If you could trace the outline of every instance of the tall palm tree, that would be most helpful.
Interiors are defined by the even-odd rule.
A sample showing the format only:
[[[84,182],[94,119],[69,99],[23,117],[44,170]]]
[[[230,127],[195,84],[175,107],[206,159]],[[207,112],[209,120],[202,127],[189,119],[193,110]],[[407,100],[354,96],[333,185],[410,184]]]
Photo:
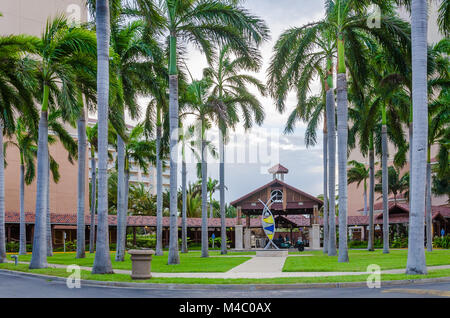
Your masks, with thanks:
[[[424,246],[424,225],[426,170],[426,154],[428,134],[427,67],[427,0],[412,0],[411,11],[412,11],[411,24],[412,56],[412,99],[413,136],[411,150],[412,155],[411,166],[410,213],[408,243],[408,254],[406,270],[406,274],[427,274]]]
[[[182,165],[182,229],[182,236],[181,253],[188,253],[187,240],[187,227],[188,205],[187,177],[186,158],[186,147],[188,147],[199,162],[200,157],[197,150],[198,146],[195,139],[195,126],[191,125],[184,130],[183,126],[181,125],[183,132],[180,136],[181,141]]]
[[[427,157],[426,198],[426,206],[427,250],[431,252],[432,250],[432,217],[431,208],[432,204],[431,195],[431,145],[448,142],[446,139],[446,132],[449,126],[449,121],[450,115],[448,106],[450,101],[450,91],[447,89],[446,91],[442,91],[438,99],[430,102],[429,107],[429,125],[428,136]]]
[[[85,172],[87,155],[86,116],[86,111],[93,111],[96,103],[96,67],[97,59],[94,51],[89,54],[79,54],[78,60],[76,58],[75,77],[78,89],[77,92],[77,100],[80,111],[77,120],[78,159],[77,190],[77,249],[76,258],[85,258],[85,193],[86,177]]]
[[[354,160],[352,160],[348,162],[348,164],[353,167],[348,170],[348,184],[357,183],[357,187],[359,187],[361,183],[362,182],[363,182],[364,192],[364,215],[367,215],[367,180],[369,177],[369,171],[363,163],[358,162]]]
[[[98,189],[98,213],[96,251],[92,272],[94,274],[102,274],[113,273],[109,251],[108,230],[108,194],[107,175],[108,131],[108,112],[109,82],[109,51],[110,29],[110,13],[108,0],[96,0],[96,21],[97,43],[97,86],[98,118],[98,160],[99,164]]]
[[[111,40],[113,49],[117,56],[116,63],[114,70],[117,74],[123,94],[123,105],[119,105],[122,110],[122,115],[126,108],[129,114],[132,119],[137,119],[140,115],[139,107],[137,101],[138,96],[150,91],[152,87],[157,86],[155,64],[158,69],[162,54],[161,50],[156,42],[143,36],[146,26],[142,20],[136,20],[124,25],[116,21],[112,24],[111,33]],[[118,187],[118,240],[116,257],[116,261],[124,261],[124,252],[126,236],[126,194],[127,190],[126,185],[125,164],[125,142],[120,135],[117,139]]]
[[[26,255],[26,233],[25,212],[24,208],[25,182],[28,186],[35,179],[35,166],[34,161],[36,157],[37,149],[35,141],[35,134],[31,132],[24,119],[20,118],[17,121],[14,134],[15,141],[6,141],[4,144],[6,156],[6,148],[9,146],[14,146],[19,150],[20,164],[20,209],[19,232],[19,255]]]
[[[55,109],[57,110],[51,109],[48,115],[48,127],[51,132],[48,136],[48,144],[50,145],[55,143],[58,141],[62,144],[63,148],[67,150],[68,154],[68,161],[72,164],[74,164],[74,160],[78,155],[77,148],[77,144],[70,134],[61,123],[65,121],[61,110]],[[50,211],[50,172],[52,173],[53,181],[57,184],[60,177],[58,167],[59,169],[59,164],[54,159],[49,151],[48,158],[49,156],[48,170],[47,172],[49,181],[47,185],[47,192],[46,199],[47,211],[46,216],[47,222],[46,226],[47,248],[47,256],[53,256],[52,236],[51,232]]]
[[[336,33],[338,63],[337,68],[337,99],[338,135],[339,187],[339,229],[340,233],[338,262],[348,262],[347,234],[347,155],[348,133],[347,123],[348,119],[347,64],[358,65],[350,70],[357,71],[351,74],[353,81],[363,86],[366,81],[363,75],[368,65],[363,65],[365,56],[364,51],[367,44],[366,39],[373,38],[393,59],[399,67],[405,68],[405,62],[400,55],[400,49],[408,45],[409,39],[407,32],[406,23],[395,17],[392,3],[385,1],[370,1],[336,0],[327,2],[328,9],[326,19],[329,25]],[[380,18],[380,28],[372,28],[367,22],[369,18],[368,5],[376,3],[385,14]]]
[[[226,122],[228,120],[226,110],[223,103],[219,102],[211,96],[208,96],[208,91],[211,87],[211,83],[208,79],[204,79],[196,82],[194,79],[187,89],[187,101],[185,107],[189,107],[189,111],[185,111],[182,116],[192,115],[196,117],[197,123],[197,131],[201,144],[201,169],[202,217],[202,250],[201,257],[209,257],[208,248],[208,229],[207,192],[208,194],[206,151],[207,151],[207,145],[206,134],[207,130],[211,128],[211,123],[214,119],[218,122],[219,118]]]
[[[47,244],[46,231],[47,225],[46,216],[47,209],[48,174],[49,163],[48,158],[48,113],[49,107],[58,107],[62,112],[64,118],[68,119],[73,111],[78,108],[74,74],[75,60],[79,52],[94,52],[96,43],[95,35],[86,29],[69,27],[67,21],[62,15],[48,22],[37,47],[40,65],[38,71],[38,75],[41,81],[42,104],[38,136],[38,155],[36,207],[36,216],[32,258],[30,262],[30,268],[46,268]]]
[[[259,91],[262,96],[265,96],[265,85],[253,76],[241,73],[244,71],[258,71],[261,66],[261,58],[259,52],[255,49],[251,50],[251,55],[239,55],[236,57],[232,57],[232,51],[229,45],[226,45],[220,49],[218,60],[203,70],[204,76],[212,80],[213,84],[212,93],[216,98],[226,105],[229,119],[233,119],[229,126],[233,126],[239,121],[239,117],[236,112],[239,106],[244,120],[244,129],[250,129],[253,125],[253,120],[259,125],[264,121],[264,111],[262,106],[258,100],[253,94],[249,92],[246,86],[249,84],[255,86]],[[221,227],[221,235],[222,241],[226,241],[225,208],[225,142],[228,128],[222,120],[219,123],[220,132],[219,144],[219,179]],[[227,254],[226,244],[221,244],[221,254]]]
[[[131,165],[133,164],[138,166],[144,174],[148,174],[148,168],[150,164],[155,164],[156,160],[156,145],[154,141],[150,141],[144,138],[145,133],[144,124],[137,124],[130,132],[124,150],[124,194],[125,218],[125,222],[121,225],[124,227],[123,231],[126,235],[126,217],[128,214],[128,210],[129,182]],[[121,246],[117,248],[117,254],[121,253],[122,254],[120,258],[123,262],[125,250],[125,240],[120,241],[118,237],[118,242]],[[116,255],[116,261],[118,259]],[[120,174],[118,176],[119,179]]]
[[[308,25],[297,28],[292,28],[285,31],[275,45],[275,52],[269,68],[269,81],[268,85],[271,90],[272,96],[276,99],[278,111],[283,112],[288,91],[292,89],[296,91],[298,100],[296,107],[290,115],[285,128],[285,133],[293,133],[297,120],[302,120],[308,123],[305,135],[305,142],[308,147],[317,143],[316,131],[319,123],[323,117],[323,144],[324,216],[324,241],[323,252],[328,254],[330,234],[332,242],[336,242],[334,229],[329,234],[329,222],[335,224],[333,211],[333,219],[328,220],[329,208],[328,192],[335,189],[335,184],[328,186],[328,158],[329,134],[327,118],[328,106],[334,103],[332,69],[332,62],[335,51],[335,45],[330,39],[329,32],[320,25]],[[322,96],[307,96],[311,84],[318,76],[321,80],[322,88]],[[336,247],[332,245],[329,255],[336,255]],[[334,194],[330,199],[330,204],[334,212]],[[330,155],[330,162],[334,170],[334,156]]]
[[[86,139],[90,146],[91,170],[91,176],[90,209],[90,225],[89,248],[89,252],[92,254],[95,250],[95,223],[96,201],[97,171],[95,154],[97,150],[98,138],[98,124],[96,124],[92,127],[86,127]]]
[[[171,195],[170,212],[170,235],[168,265],[179,264],[178,243],[177,216],[177,150],[178,136],[176,132],[178,128],[178,86],[177,49],[179,42],[191,43],[202,49],[209,62],[214,52],[213,43],[230,44],[233,50],[242,49],[247,40],[259,44],[268,37],[268,28],[262,20],[250,14],[244,9],[237,6],[238,1],[214,0],[165,0],[160,2],[160,10],[163,15],[162,28],[169,38],[169,97],[170,139],[170,191]],[[154,5],[152,0],[136,0],[138,7],[144,12],[154,12]]]
[[[39,42],[36,38],[29,36],[21,35],[19,36],[0,36],[0,58],[2,62],[0,66],[0,143],[2,146],[4,133],[10,134],[14,131],[15,115],[15,111],[27,118],[37,119],[37,114],[34,108],[34,99],[24,78],[33,78],[33,76],[28,76],[28,72],[22,76],[25,70],[20,67],[23,52],[31,53],[35,52],[35,45]],[[6,262],[6,244],[5,225],[4,186],[4,153],[0,150],[0,263]]]
[[[167,101],[167,95],[166,91],[167,85],[167,70],[165,69],[167,62],[165,58],[160,64],[161,69],[154,74],[160,78],[156,81],[159,83],[155,88],[151,89],[151,93],[153,97],[149,103],[146,112],[144,124],[145,130],[147,137],[153,136],[154,127],[156,126],[156,167],[157,171],[156,194],[157,219],[156,248],[155,255],[159,256],[163,255],[162,236],[163,198],[163,183],[162,179],[163,167],[163,159],[167,154],[167,134],[163,134],[163,126],[166,130],[167,122],[166,118],[168,108]],[[156,111],[156,119],[155,116],[155,109]]]
[[[431,179],[431,146],[434,144],[439,144],[446,139],[446,132],[449,122],[449,115],[447,106],[450,102],[450,91],[448,87],[450,86],[450,62],[447,55],[450,54],[450,39],[445,38],[429,48],[429,53],[432,57],[432,61],[431,66],[428,71],[429,121],[427,161],[426,196],[426,224],[427,250],[432,252],[432,221],[431,208],[432,204],[431,195],[432,190]]]

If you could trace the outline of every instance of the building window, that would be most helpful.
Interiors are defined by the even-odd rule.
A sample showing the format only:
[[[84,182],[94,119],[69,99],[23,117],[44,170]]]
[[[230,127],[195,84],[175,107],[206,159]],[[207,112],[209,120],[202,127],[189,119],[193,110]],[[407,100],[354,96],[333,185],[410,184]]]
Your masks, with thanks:
[[[283,202],[283,194],[281,190],[273,190],[271,193],[272,202]]]

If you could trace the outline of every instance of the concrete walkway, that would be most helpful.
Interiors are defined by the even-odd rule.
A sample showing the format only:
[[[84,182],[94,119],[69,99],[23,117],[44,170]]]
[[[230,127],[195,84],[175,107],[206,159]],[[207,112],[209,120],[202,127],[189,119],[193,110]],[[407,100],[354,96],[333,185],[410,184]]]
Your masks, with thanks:
[[[281,272],[286,258],[274,257],[255,257],[243,263],[224,273],[158,273],[152,272],[152,277],[183,278],[202,278],[225,279],[231,279],[252,278],[256,279],[265,278],[302,277],[318,277],[337,276],[360,275],[368,274],[365,272]],[[382,270],[381,274],[401,274],[405,273],[405,269],[393,269],[389,270]],[[426,268],[429,270],[450,269],[450,265],[443,265],[439,266],[430,266]],[[114,273],[121,274],[131,275],[131,270],[124,270],[114,269]],[[67,265],[53,264],[49,264],[49,268],[67,268]],[[79,268],[83,270],[91,271],[92,267],[82,267]],[[30,264],[27,262],[18,262],[22,264]]]

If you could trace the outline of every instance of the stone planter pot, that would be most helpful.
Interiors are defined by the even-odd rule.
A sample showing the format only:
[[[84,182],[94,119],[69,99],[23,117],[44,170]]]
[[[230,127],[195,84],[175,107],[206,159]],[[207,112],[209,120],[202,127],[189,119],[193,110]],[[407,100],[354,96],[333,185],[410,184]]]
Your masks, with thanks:
[[[151,278],[151,263],[152,257],[155,253],[155,250],[129,250],[128,253],[131,257],[132,265],[132,271],[131,278],[134,280],[143,280]]]

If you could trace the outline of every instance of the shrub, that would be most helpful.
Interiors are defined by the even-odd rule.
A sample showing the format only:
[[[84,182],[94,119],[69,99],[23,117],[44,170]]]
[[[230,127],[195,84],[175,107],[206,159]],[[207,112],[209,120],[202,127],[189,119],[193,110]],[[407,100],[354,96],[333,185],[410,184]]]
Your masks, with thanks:
[[[133,235],[127,235],[127,248],[155,248],[156,246],[156,235],[136,235],[136,245],[133,244]]]
[[[440,237],[435,237],[433,241],[433,247],[440,248],[449,249],[450,247],[450,235],[446,235],[448,236]]]

